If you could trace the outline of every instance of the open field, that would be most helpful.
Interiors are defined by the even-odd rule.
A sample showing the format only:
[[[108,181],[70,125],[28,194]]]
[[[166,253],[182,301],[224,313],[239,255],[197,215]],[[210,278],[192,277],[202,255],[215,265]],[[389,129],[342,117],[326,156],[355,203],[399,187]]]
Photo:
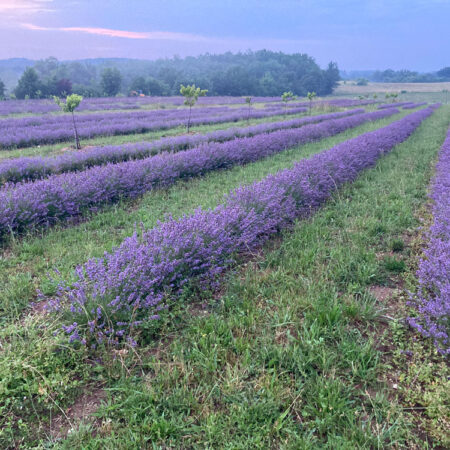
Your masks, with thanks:
[[[449,372],[446,357],[434,340],[408,325],[407,318],[423,319],[415,306],[408,304],[408,294],[421,288],[415,272],[428,241],[427,231],[439,214],[426,197],[450,122],[450,106],[379,110],[373,105],[362,105],[365,111],[323,105],[306,112],[208,124],[192,127],[192,144],[124,160],[98,161],[91,167],[61,168],[0,187],[0,194],[13,203],[0,211],[0,448],[80,448],[105,449],[152,448],[325,448],[330,449],[365,448],[445,448],[450,445]],[[122,146],[138,142],[157,143],[162,136],[177,136],[184,143],[185,129],[178,125],[172,129],[84,139],[82,153],[103,146]],[[1,151],[1,161],[16,161],[27,156],[53,157],[75,153],[68,142]],[[72,180],[95,187],[76,198]],[[22,192],[31,194],[9,220]],[[415,101],[437,94],[414,92]],[[221,131],[210,138],[201,137],[213,131]],[[413,101],[402,93],[398,101]]]
[[[379,98],[383,99],[383,94],[391,92],[400,94],[396,101],[407,101],[420,102],[420,101],[449,103],[449,94],[442,91],[446,90],[450,91],[450,82],[422,83],[380,83],[370,82],[365,86],[357,86],[355,82],[349,81],[345,82],[341,81],[335,90],[333,95],[342,96],[351,96],[379,94]]]

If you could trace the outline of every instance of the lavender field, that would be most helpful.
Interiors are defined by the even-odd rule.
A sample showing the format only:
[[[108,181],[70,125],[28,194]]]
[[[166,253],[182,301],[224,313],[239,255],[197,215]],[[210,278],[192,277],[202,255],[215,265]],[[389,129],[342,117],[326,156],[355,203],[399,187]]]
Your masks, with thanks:
[[[443,449],[448,443],[445,399],[448,383],[450,288],[449,173],[450,109],[447,105],[362,98],[300,98],[203,96],[190,108],[181,97],[86,97],[71,114],[49,99],[9,100],[0,103],[0,407],[0,443],[3,448],[147,448],[151,441],[154,448],[418,448],[419,434]]]

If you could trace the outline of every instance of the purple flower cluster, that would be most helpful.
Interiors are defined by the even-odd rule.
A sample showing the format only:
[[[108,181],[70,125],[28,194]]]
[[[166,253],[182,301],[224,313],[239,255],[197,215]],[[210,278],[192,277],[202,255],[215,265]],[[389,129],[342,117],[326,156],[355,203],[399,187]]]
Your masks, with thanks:
[[[414,109],[421,106],[427,105],[427,102],[423,102],[419,103],[414,103],[407,105],[403,106],[402,110],[403,109],[405,110],[410,109]]]
[[[400,102],[398,103],[393,103],[383,104],[378,106],[378,109],[385,109],[395,107],[402,107],[407,106],[412,104],[412,102]]]
[[[362,106],[377,103],[375,100],[363,100],[341,99],[329,99],[324,100],[317,100],[312,102],[312,106],[331,106],[349,108],[349,107]],[[310,103],[309,101],[298,102],[296,101],[287,104],[288,108],[300,106],[309,107]],[[281,107],[285,108],[286,106],[284,103],[273,103],[265,105],[266,108],[270,108]]]
[[[75,151],[54,157],[24,157],[13,159],[8,159],[0,162],[0,185],[9,182],[30,181],[46,177],[52,174],[82,170],[93,166],[145,158],[163,151],[179,151],[194,147],[207,142],[222,142],[239,137],[248,137],[281,129],[296,128],[304,125],[347,116],[363,113],[364,109],[354,109],[335,113],[298,118],[279,122],[265,123],[247,127],[237,128],[231,128],[215,131],[205,134],[176,136],[163,138],[154,141],[112,146],[96,147],[85,150]]]
[[[281,130],[251,137],[238,138],[223,143],[211,142],[192,149],[175,153],[164,153],[138,161],[131,161],[94,167],[81,172],[53,175],[46,179],[9,186],[0,191],[0,238],[10,232],[27,230],[37,226],[50,226],[57,222],[80,214],[88,208],[97,207],[103,204],[116,202],[124,198],[133,198],[156,187],[169,185],[182,178],[198,176],[210,171],[221,169],[258,160],[291,147],[337,134],[345,130],[367,122],[390,116],[399,110],[390,109],[386,111],[378,111],[331,120],[298,128]]]
[[[168,129],[186,125],[189,112],[186,108],[178,109],[128,112],[78,115],[76,120],[79,136],[83,138],[89,138],[100,135],[113,135],[148,132],[148,131]],[[0,120],[0,148],[22,147],[37,144],[51,143],[70,140],[73,136],[72,115],[67,115],[40,116]],[[199,125],[238,121],[248,118],[263,118],[284,113],[283,108],[267,111],[260,109],[237,108],[219,107],[193,108],[191,118],[191,125]],[[295,114],[306,112],[306,108],[298,107],[289,110],[288,114]]]
[[[424,258],[420,260],[418,272],[419,290],[413,301],[417,309],[418,317],[408,319],[410,324],[426,337],[432,338],[438,351],[443,354],[450,354],[450,127],[446,139],[440,151],[439,158],[436,168],[436,174],[432,185],[430,197],[433,201],[433,223],[428,233],[429,241],[428,245],[424,252]]]
[[[156,319],[167,298],[178,296],[186,285],[192,282],[205,286],[213,284],[219,274],[233,263],[237,254],[259,245],[271,235],[288,226],[297,218],[305,216],[318,207],[340,186],[355,179],[361,171],[374,165],[379,157],[390,151],[396,145],[408,138],[424,119],[433,113],[432,107],[414,113],[383,128],[356,137],[298,163],[291,169],[283,170],[249,186],[239,188],[227,196],[223,204],[212,210],[197,210],[193,215],[160,223],[153,229],[129,237],[116,249],[100,258],[92,259],[76,270],[77,280],[70,288],[61,283],[56,298],[52,300],[53,309],[64,309],[70,321],[70,340],[80,340],[88,344],[99,342],[117,343],[126,337],[132,339],[133,330],[147,321]]]
[[[149,105],[162,104],[178,106],[183,105],[184,98],[180,96],[168,97],[159,97],[148,96],[144,97],[112,97],[90,98],[84,98],[78,110],[90,111],[139,109]],[[59,107],[55,104],[53,100],[45,99],[31,99],[29,100],[16,100],[0,101],[0,115],[31,113],[39,114],[60,111]],[[198,104],[203,105],[238,104],[245,104],[245,97],[225,97],[203,97],[199,99]],[[279,97],[252,97],[252,103],[259,103],[274,102],[279,101]]]

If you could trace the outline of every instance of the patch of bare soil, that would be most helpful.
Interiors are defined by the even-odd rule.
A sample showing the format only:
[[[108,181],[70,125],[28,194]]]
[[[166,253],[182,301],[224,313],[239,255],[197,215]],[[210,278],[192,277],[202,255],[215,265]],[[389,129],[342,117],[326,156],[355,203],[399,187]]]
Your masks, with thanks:
[[[77,428],[80,423],[84,423],[95,422],[93,415],[97,410],[101,404],[106,398],[106,392],[101,388],[97,387],[85,392],[77,398],[74,404],[63,411],[51,421],[49,433],[53,439],[61,439],[66,437],[70,431]]]

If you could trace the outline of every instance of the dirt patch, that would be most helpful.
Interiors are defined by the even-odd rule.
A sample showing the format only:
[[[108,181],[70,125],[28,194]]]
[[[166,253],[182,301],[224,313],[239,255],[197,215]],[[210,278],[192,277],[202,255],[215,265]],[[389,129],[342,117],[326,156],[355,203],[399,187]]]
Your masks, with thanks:
[[[369,288],[369,290],[370,294],[376,298],[379,302],[385,304],[387,300],[394,297],[399,292],[398,289],[385,286],[380,286],[376,285]]]
[[[72,429],[76,429],[79,424],[83,422],[86,423],[94,421],[92,416],[97,410],[106,397],[106,393],[101,387],[96,387],[84,392],[75,402],[72,406],[61,412],[50,424],[49,434],[55,439],[60,439],[65,438]]]

